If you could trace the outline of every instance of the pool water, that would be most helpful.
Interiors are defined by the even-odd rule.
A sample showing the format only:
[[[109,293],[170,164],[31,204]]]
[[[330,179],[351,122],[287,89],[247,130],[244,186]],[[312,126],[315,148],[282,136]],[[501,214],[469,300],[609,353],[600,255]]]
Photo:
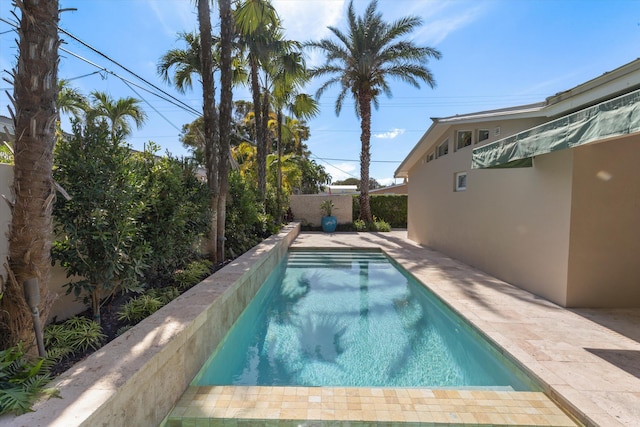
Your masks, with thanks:
[[[192,385],[258,385],[360,387],[485,388],[524,391],[533,387],[528,378],[506,359],[426,288],[379,251],[298,251],[290,252],[264,283],[255,297],[195,378]]]

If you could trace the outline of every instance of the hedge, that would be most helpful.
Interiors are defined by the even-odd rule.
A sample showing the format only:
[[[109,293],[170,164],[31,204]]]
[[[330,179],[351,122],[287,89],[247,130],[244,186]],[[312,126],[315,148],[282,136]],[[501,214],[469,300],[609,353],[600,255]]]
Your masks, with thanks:
[[[381,194],[379,195],[370,195],[370,205],[373,216],[389,223],[394,228],[407,228],[407,217],[408,195]],[[359,194],[352,197],[353,203],[353,220],[358,219],[360,214]]]

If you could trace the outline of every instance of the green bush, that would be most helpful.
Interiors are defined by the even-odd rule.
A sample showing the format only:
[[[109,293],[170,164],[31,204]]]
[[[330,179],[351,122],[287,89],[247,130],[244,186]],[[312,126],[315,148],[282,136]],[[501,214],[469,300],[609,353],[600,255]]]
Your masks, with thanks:
[[[58,360],[69,354],[76,352],[83,352],[92,349],[99,349],[105,337],[99,324],[85,317],[76,316],[60,324],[52,324],[47,326],[44,330],[44,341],[48,358],[54,360]]]
[[[143,294],[132,299],[127,302],[118,313],[118,320],[125,320],[133,324],[137,323],[152,314],[164,305],[162,301],[158,298],[148,294]]]
[[[383,220],[379,220],[374,217],[374,222],[367,224],[363,220],[359,219],[354,220],[353,227],[359,232],[369,231],[380,232],[387,232],[391,231],[391,227],[388,222]]]
[[[235,257],[240,255],[259,243],[262,239],[268,235],[270,219],[268,216],[262,213],[255,188],[244,178],[236,171],[230,173],[229,182],[229,192],[227,201],[225,233],[227,239],[226,244],[226,250],[230,257]]]
[[[190,262],[183,270],[176,271],[174,275],[174,280],[178,288],[182,290],[190,288],[211,274],[211,269],[213,265],[211,261],[203,259]]]
[[[372,214],[374,217],[387,223],[394,228],[407,228],[408,195],[403,195],[381,194],[379,195],[370,195],[370,205]],[[360,210],[359,197],[355,194],[352,199],[353,203],[353,217],[354,221],[359,218]]]
[[[14,158],[13,154],[7,146],[1,141],[0,142],[0,163],[11,164],[15,163],[14,162]]]
[[[192,159],[177,159],[168,155],[161,158],[155,156],[156,146],[150,142],[144,152],[137,155],[137,173],[144,193],[145,207],[141,217],[144,238],[151,248],[147,263],[149,267],[145,274],[150,282],[170,277],[175,269],[185,264],[198,255],[198,246],[208,231],[210,212],[208,186],[196,177],[196,165]]]
[[[57,396],[57,390],[44,388],[51,379],[45,359],[29,359],[19,345],[0,351],[0,415],[12,413],[18,415],[31,411],[31,407],[38,397],[43,394],[51,396]]]
[[[124,305],[118,314],[118,319],[122,321],[127,320],[130,324],[135,324],[154,313],[159,309],[180,295],[179,290],[175,287],[164,287],[166,288],[151,289],[144,294],[131,299]],[[127,330],[122,328],[118,331],[118,335]]]
[[[120,132],[112,133],[106,121],[87,118],[85,122],[73,121],[73,135],[60,137],[56,145],[54,178],[71,196],[70,201],[58,196],[54,210],[54,220],[57,239],[53,244],[52,258],[65,268],[68,276],[77,275],[85,278],[80,281],[69,283],[67,292],[91,304],[95,321],[100,322],[100,308],[102,299],[120,290],[139,290],[150,249],[144,238],[140,217],[146,208],[135,163],[132,158],[130,149],[123,140]]]

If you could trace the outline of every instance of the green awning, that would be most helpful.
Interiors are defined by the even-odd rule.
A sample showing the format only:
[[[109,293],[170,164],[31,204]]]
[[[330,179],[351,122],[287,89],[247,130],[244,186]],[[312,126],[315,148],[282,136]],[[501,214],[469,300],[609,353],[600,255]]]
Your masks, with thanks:
[[[472,168],[476,169],[487,168],[501,168],[531,166],[533,156],[544,154],[564,149],[571,148],[609,138],[631,134],[640,131],[640,89],[627,94],[551,121],[511,136],[474,149],[472,159]]]

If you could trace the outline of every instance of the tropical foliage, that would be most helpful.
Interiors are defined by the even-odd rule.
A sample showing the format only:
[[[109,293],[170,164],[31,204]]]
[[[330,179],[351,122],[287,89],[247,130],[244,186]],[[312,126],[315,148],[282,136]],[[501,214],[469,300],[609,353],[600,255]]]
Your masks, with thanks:
[[[58,141],[55,160],[55,178],[71,196],[70,201],[59,197],[55,206],[56,232],[59,237],[53,247],[53,258],[65,268],[68,276],[79,276],[83,279],[68,283],[68,292],[91,302],[94,319],[100,323],[100,307],[103,299],[120,289],[129,290],[140,289],[140,280],[147,265],[150,248],[144,238],[141,220],[146,207],[140,196],[141,183],[135,173],[135,165],[128,146],[122,141],[122,131],[116,129],[115,136],[106,121],[88,118],[85,123],[75,120],[73,124],[73,134]]]
[[[44,359],[38,358],[33,359],[26,355],[21,345],[17,345],[0,351],[0,415],[11,413],[18,415],[31,411],[31,407],[38,397],[42,395],[56,396],[55,389],[47,389],[46,385],[50,382],[51,378],[47,371],[47,366]]]
[[[440,52],[433,48],[416,46],[412,41],[401,39],[410,34],[422,24],[421,18],[413,16],[405,17],[389,23],[383,20],[381,13],[377,11],[377,0],[372,0],[362,16],[356,16],[352,0],[349,4],[347,14],[347,30],[341,30],[335,27],[328,27],[335,38],[308,42],[307,46],[318,49],[325,54],[326,60],[324,64],[309,71],[312,77],[327,77],[315,94],[319,97],[333,86],[339,86],[339,92],[334,106],[337,116],[341,111],[345,98],[352,97],[355,102],[355,111],[361,122],[361,182],[369,182],[371,123],[371,105],[377,108],[379,95],[384,94],[390,97],[392,92],[388,79],[395,78],[419,88],[420,80],[433,88],[435,84],[434,76],[426,66],[430,58],[440,59]],[[373,221],[369,200],[369,188],[363,187],[360,194],[361,218],[366,222]]]

